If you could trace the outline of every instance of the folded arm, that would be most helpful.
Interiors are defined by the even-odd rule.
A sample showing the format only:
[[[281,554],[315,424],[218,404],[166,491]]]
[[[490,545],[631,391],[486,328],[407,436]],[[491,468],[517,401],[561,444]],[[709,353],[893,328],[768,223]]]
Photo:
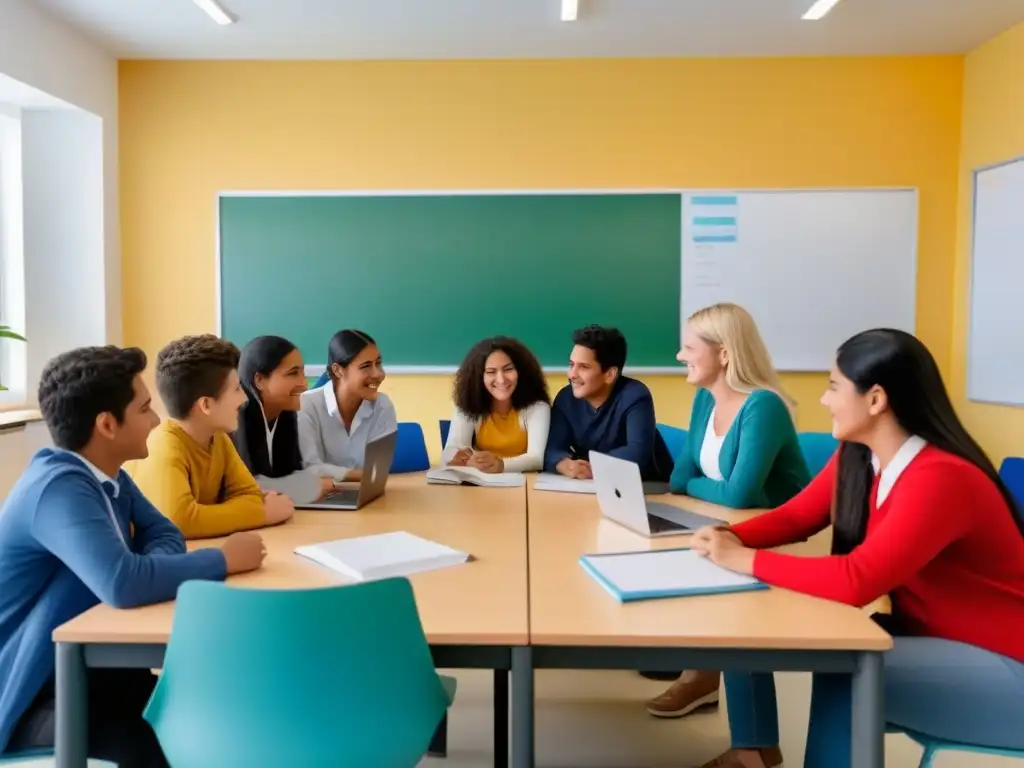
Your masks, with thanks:
[[[557,465],[563,460],[571,457],[570,452],[573,439],[573,430],[563,407],[561,407],[557,396],[550,414],[548,439],[544,455],[543,469],[548,472],[557,472]]]
[[[474,443],[476,422],[456,407],[451,419],[449,430],[442,457],[442,462],[446,467],[460,450],[472,447]]]

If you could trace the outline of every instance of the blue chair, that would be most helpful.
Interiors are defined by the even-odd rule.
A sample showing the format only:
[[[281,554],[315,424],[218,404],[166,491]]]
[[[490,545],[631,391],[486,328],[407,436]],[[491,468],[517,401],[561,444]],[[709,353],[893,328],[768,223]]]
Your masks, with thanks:
[[[398,432],[395,451],[390,472],[396,474],[424,471],[430,468],[430,461],[422,428],[418,423],[408,422],[398,423]]]
[[[455,680],[437,675],[420,621],[410,583],[404,578],[342,586],[304,590],[245,589],[214,582],[189,581],[180,588],[162,674],[143,716],[152,726],[170,764],[180,768],[315,766],[412,768],[419,763],[454,697]]]
[[[1019,510],[1024,512],[1024,458],[1012,457],[1008,457],[1003,460],[999,470],[1000,477],[1007,486],[1017,502]]]
[[[441,440],[442,450],[447,443],[451,422],[450,420],[440,420],[439,425]]]
[[[825,466],[838,448],[839,442],[830,433],[822,432],[801,432],[798,436],[800,446],[810,473],[812,477],[817,475]]]
[[[325,371],[317,380],[313,388],[318,388],[324,386],[329,380],[329,374]]]
[[[659,423],[657,427],[673,459],[677,459],[684,449],[687,438],[687,430],[669,425]]]
[[[933,768],[935,757],[939,751],[958,751],[1007,757],[1020,759],[1024,759],[1024,750],[1014,750],[993,748],[942,740],[905,729],[889,725],[887,732],[904,734],[923,747],[924,751],[918,768]]]

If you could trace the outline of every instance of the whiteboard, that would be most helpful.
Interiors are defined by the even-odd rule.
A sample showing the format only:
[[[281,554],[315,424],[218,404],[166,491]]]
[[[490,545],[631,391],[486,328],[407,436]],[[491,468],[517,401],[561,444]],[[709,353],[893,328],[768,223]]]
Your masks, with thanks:
[[[974,219],[967,371],[967,393],[970,400],[1019,405],[1024,403],[1024,317],[1021,310],[1024,293],[1024,158],[976,172],[974,182]]]
[[[918,208],[915,189],[873,190],[690,192],[683,194],[682,321],[698,309],[722,301],[738,303],[752,313],[777,368],[786,371],[828,371],[839,345],[854,334],[870,328],[888,327],[915,332]]]

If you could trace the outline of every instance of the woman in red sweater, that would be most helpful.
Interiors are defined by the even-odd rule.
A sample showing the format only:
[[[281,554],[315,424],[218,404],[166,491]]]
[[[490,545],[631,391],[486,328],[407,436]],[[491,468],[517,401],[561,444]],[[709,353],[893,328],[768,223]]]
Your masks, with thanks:
[[[884,659],[886,720],[891,724],[938,738],[1000,748],[1024,749],[1024,526],[1015,502],[990,461],[958,420],[933,357],[918,339],[900,331],[881,329],[858,334],[841,346],[823,403],[832,414],[834,435],[843,442],[837,454],[803,492],[779,508],[729,529],[705,529],[694,535],[693,547],[724,567],[754,576],[769,584],[861,607],[889,594],[894,611],[885,626],[894,636],[894,646]],[[733,747],[704,768],[772,768],[782,763],[774,691],[768,701],[755,693],[766,686],[752,684],[752,674],[739,672],[724,676]],[[843,768],[849,766],[851,709],[849,676],[815,674],[804,768]],[[833,525],[832,555],[823,557],[800,557],[766,550],[804,539]]]

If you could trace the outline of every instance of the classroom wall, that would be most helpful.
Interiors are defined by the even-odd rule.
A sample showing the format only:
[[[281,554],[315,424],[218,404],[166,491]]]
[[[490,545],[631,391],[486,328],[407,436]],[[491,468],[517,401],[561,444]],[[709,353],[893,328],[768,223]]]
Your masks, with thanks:
[[[1024,155],[1024,102],[1020,85],[1024,80],[1024,24],[1019,24],[973,51],[966,57],[964,87],[962,140],[960,158],[957,247],[956,252],[954,328],[951,355],[953,376],[952,387],[956,404],[967,426],[997,462],[1009,455],[1024,455],[1024,408],[971,403],[966,398],[966,348],[968,336],[973,194],[973,171],[978,168]],[[1004,350],[1007,355],[1021,355],[1024,350]],[[1021,323],[1021,316],[1005,318],[1007,322]]]
[[[121,204],[125,340],[152,353],[173,336],[215,330],[215,194],[224,189],[344,189],[914,186],[920,190],[918,330],[948,372],[949,362],[962,73],[962,57],[897,57],[889,58],[444,62],[120,62]],[[384,385],[397,402],[400,418],[428,423],[451,414],[449,377],[394,376]],[[785,376],[785,385],[799,400],[798,424],[804,429],[829,429],[829,419],[817,402],[827,378],[816,374]],[[661,421],[687,425],[693,390],[679,377],[649,377]],[[343,272],[331,277],[341,303],[346,290],[368,290],[368,286],[346,286]],[[552,377],[552,388],[563,385],[564,377]]]

